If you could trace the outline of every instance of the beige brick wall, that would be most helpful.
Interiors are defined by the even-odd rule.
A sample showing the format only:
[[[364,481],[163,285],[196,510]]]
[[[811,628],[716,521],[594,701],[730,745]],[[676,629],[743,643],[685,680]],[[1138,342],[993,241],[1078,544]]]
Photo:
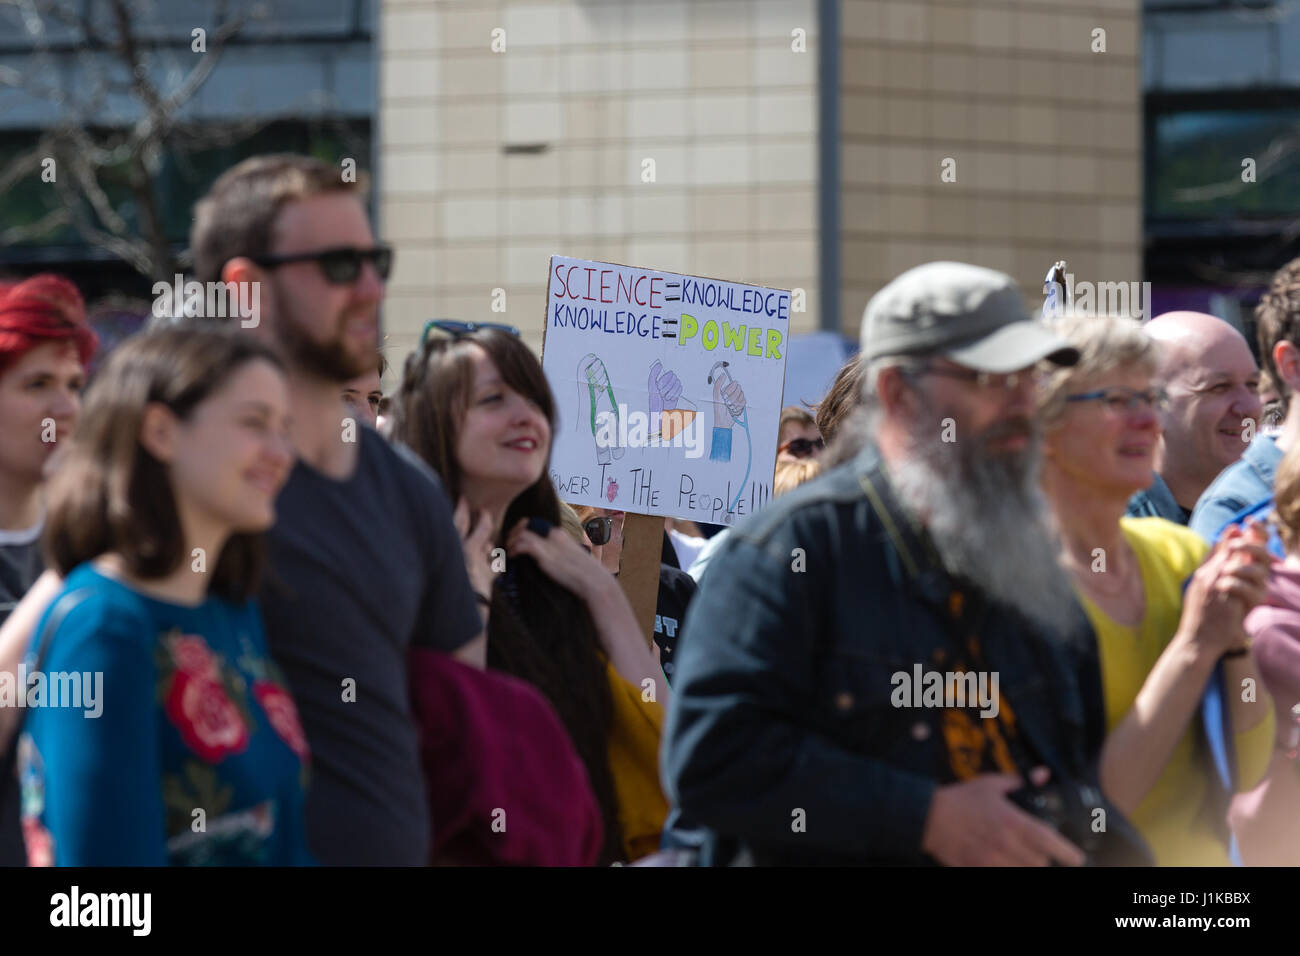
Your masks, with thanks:
[[[1141,101],[1138,70],[1139,0],[842,0],[841,313],[845,331],[856,332],[868,296],[901,270],[932,259],[957,258],[1008,271],[1020,281],[1030,303],[1039,304],[1043,276],[1054,259],[1063,257],[1078,280],[1117,281],[1141,280]],[[941,181],[943,159],[956,160],[956,182]],[[1091,51],[1095,28],[1105,29],[1105,53]]]
[[[513,322],[535,347],[542,339],[547,257],[560,253],[806,290],[806,311],[791,317],[796,333],[816,328],[821,302],[818,286],[817,16],[814,0],[383,0],[380,35],[380,229],[399,249],[385,314],[389,354],[404,355],[424,319],[434,315]],[[1063,256],[1078,279],[1114,281],[1141,279],[1141,104],[1138,72],[1139,0],[841,0],[841,323],[854,336],[866,301],[882,283],[912,265],[938,258],[958,258],[1010,271],[1035,302],[1048,264]],[[545,144],[541,154],[507,154],[506,145]],[[956,161],[956,182],[940,181],[943,159]],[[1106,52],[1091,52],[1095,28],[1105,29]],[[791,50],[795,29],[806,31],[806,53]],[[506,312],[492,312],[494,289],[505,290]],[[505,30],[505,52],[490,49],[497,28]],[[641,181],[646,159],[655,160],[655,182]]]
[[[380,34],[379,229],[399,250],[385,309],[386,352],[398,359],[410,348],[423,320],[434,315],[513,323],[536,348],[541,342],[548,256],[566,254],[807,290],[807,311],[792,316],[795,331],[809,331],[817,325],[817,21],[812,0],[383,0]],[[506,154],[510,144],[547,144],[541,154]],[[507,312],[492,312],[493,289],[505,290]],[[492,30],[505,30],[505,52],[492,52]],[[806,52],[792,51],[794,29],[805,30]],[[641,181],[645,159],[655,162],[655,182]]]

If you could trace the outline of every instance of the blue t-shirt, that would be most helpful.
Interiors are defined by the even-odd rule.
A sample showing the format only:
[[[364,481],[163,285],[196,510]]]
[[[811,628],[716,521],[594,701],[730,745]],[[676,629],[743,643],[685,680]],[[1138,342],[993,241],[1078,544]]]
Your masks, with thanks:
[[[31,865],[299,865],[313,863],[306,848],[302,803],[310,754],[291,695],[270,657],[256,602],[236,605],[212,595],[195,608],[150,598],[86,564],[75,567],[38,626],[25,661],[27,713],[19,750],[23,832]],[[47,636],[46,618],[63,611]],[[44,640],[38,673],[36,657]]]

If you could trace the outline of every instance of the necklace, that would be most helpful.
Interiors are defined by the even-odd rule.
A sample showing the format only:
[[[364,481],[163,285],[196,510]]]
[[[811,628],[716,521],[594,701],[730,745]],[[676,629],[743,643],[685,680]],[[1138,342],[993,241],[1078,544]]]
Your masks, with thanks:
[[[1069,561],[1072,574],[1078,584],[1085,590],[1103,597],[1116,597],[1132,587],[1132,568],[1116,569],[1103,568],[1102,570],[1095,570],[1090,566],[1079,565],[1071,552]],[[1113,577],[1119,583],[1112,587],[1100,587],[1101,579]]]

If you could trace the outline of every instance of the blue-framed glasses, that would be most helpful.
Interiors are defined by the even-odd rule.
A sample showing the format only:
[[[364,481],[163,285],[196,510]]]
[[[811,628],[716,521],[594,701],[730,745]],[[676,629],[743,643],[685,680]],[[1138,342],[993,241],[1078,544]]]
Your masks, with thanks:
[[[447,319],[431,319],[425,323],[419,340],[422,348],[427,342],[431,332],[438,332],[456,339],[464,337],[481,330],[491,329],[501,331],[519,338],[521,333],[518,328],[507,324],[495,323],[485,323]]]
[[[1137,390],[1120,386],[1116,386],[1085,392],[1066,395],[1066,402],[1098,401],[1103,403],[1108,410],[1117,413],[1129,413],[1139,408],[1157,410],[1162,410],[1168,401],[1164,391],[1160,389]]]

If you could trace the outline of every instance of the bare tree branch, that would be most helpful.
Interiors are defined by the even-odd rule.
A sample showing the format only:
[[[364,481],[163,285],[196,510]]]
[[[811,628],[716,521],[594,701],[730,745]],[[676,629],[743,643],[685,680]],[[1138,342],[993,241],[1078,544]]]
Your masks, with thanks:
[[[42,160],[48,156],[48,152],[44,150],[38,144],[36,148],[13,159],[5,170],[0,171],[0,194],[5,193],[20,180],[41,168]]]
[[[86,215],[84,205],[77,201],[78,197],[64,181],[56,180],[57,187],[62,196],[64,209],[69,213],[78,232],[89,242],[124,260],[138,271],[147,276],[153,275],[152,266],[148,253],[138,242],[103,231]]]
[[[54,180],[61,209],[43,215],[38,221],[0,231],[0,244],[12,244],[70,226],[87,242],[112,253],[148,277],[169,276],[176,268],[155,180],[157,157],[166,151],[182,158],[185,151],[236,142],[269,123],[269,119],[195,127],[179,119],[217,66],[227,43],[249,19],[241,11],[232,16],[228,0],[214,0],[203,55],[178,78],[155,79],[152,47],[140,41],[132,21],[139,16],[131,0],[96,0],[107,15],[101,22],[89,16],[90,6],[77,0],[0,0],[0,6],[18,10],[34,49],[26,70],[0,66],[0,84],[51,103],[60,120],[42,133],[38,145],[0,167],[0,194],[19,187],[50,157],[61,174]],[[126,93],[140,106],[140,116],[128,128],[103,130],[97,127],[109,97]],[[68,27],[77,35],[76,53],[53,55],[50,26]],[[130,217],[114,206],[110,193],[115,186],[128,188],[135,211]],[[76,63],[78,83],[66,85],[61,79],[68,64]]]
[[[60,228],[70,223],[72,217],[66,208],[52,210],[36,222],[23,226],[15,226],[0,232],[0,246],[11,245],[44,238]]]

